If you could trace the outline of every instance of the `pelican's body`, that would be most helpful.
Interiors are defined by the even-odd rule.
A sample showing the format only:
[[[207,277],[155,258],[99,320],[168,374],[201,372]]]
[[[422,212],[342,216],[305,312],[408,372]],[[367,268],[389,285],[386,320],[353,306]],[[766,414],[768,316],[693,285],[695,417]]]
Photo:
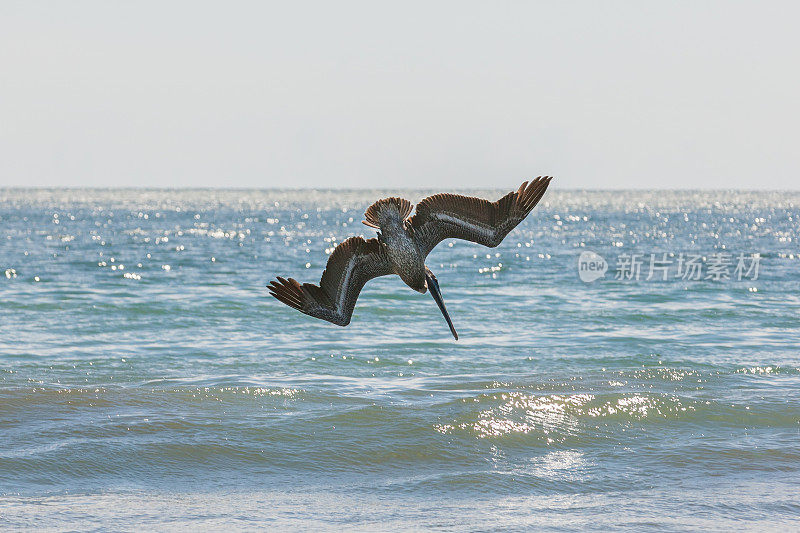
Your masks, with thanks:
[[[408,229],[402,222],[398,220],[381,226],[377,237],[379,242],[385,249],[393,268],[393,272],[398,275],[410,287],[418,292],[425,293],[427,288],[425,278],[425,258],[418,248]]]
[[[461,238],[491,247],[497,246],[509,232],[525,218],[544,195],[551,178],[538,178],[493,203],[481,199],[450,194],[439,194],[424,199],[417,206],[415,215],[409,218],[413,205],[407,200],[395,197],[379,200],[366,210],[364,224],[377,229],[377,238],[366,240],[362,237],[351,237],[338,246],[331,255],[319,285],[301,284],[292,278],[286,279],[279,277],[270,284],[270,292],[274,297],[306,314],[343,326],[349,324],[358,295],[366,282],[378,276],[396,274],[411,288],[421,293],[430,290],[447,322],[454,337],[458,337],[443,302],[436,277],[425,264],[425,258],[438,243],[447,238]]]

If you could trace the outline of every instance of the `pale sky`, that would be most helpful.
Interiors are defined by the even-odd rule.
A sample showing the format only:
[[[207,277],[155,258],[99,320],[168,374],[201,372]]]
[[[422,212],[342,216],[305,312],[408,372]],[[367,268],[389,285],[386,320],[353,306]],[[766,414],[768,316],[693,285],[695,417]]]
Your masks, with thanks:
[[[0,186],[157,186],[454,188],[510,187],[539,174],[555,175],[558,188],[800,188],[800,39],[798,2],[565,2],[332,2],[149,2],[1,0],[0,5]]]

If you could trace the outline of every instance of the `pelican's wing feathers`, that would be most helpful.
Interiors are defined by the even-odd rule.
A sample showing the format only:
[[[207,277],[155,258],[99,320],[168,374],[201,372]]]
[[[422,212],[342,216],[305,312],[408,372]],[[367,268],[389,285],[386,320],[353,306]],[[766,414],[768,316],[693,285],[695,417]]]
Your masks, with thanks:
[[[364,285],[373,278],[394,273],[390,262],[382,244],[375,238],[367,240],[360,236],[349,238],[337,246],[329,258],[319,285],[307,283],[301,284],[292,278],[286,279],[279,277],[269,285],[270,294],[282,302],[308,315],[328,321],[338,325],[345,326],[349,324],[357,299]]]
[[[407,222],[422,253],[426,255],[442,240],[450,238],[463,239],[491,247],[496,247],[512,229],[525,219],[543,196],[552,178],[548,177],[539,177],[529,182],[524,182],[516,192],[511,192],[494,203],[483,199],[452,194],[437,194],[423,199],[416,207],[416,212]]]

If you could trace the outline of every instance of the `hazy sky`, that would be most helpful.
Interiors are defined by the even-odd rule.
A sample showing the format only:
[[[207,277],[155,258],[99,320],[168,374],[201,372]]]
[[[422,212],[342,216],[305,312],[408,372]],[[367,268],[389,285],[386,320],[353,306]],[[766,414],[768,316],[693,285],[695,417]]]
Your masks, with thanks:
[[[0,6],[0,186],[19,186],[456,187],[514,186],[527,177],[551,173],[560,188],[800,188],[800,39],[798,2],[464,2],[206,2],[1,1]]]

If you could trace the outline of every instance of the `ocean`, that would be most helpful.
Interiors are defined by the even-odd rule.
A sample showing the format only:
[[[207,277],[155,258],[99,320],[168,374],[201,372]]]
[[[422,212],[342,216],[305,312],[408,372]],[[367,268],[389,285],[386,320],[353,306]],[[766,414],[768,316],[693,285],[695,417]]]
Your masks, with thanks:
[[[278,274],[317,283],[331,249],[350,235],[375,236],[361,221],[365,208],[380,197],[398,194],[415,202],[434,191],[0,189],[0,528],[156,530],[274,528],[340,530],[720,530],[800,528],[800,192],[687,191],[550,191],[528,218],[492,250],[466,241],[445,240],[427,258],[461,339],[454,341],[433,299],[408,289],[396,276],[372,280],[363,289],[350,326],[343,328],[303,315],[270,297],[265,285]],[[505,191],[464,191],[497,200]]]

